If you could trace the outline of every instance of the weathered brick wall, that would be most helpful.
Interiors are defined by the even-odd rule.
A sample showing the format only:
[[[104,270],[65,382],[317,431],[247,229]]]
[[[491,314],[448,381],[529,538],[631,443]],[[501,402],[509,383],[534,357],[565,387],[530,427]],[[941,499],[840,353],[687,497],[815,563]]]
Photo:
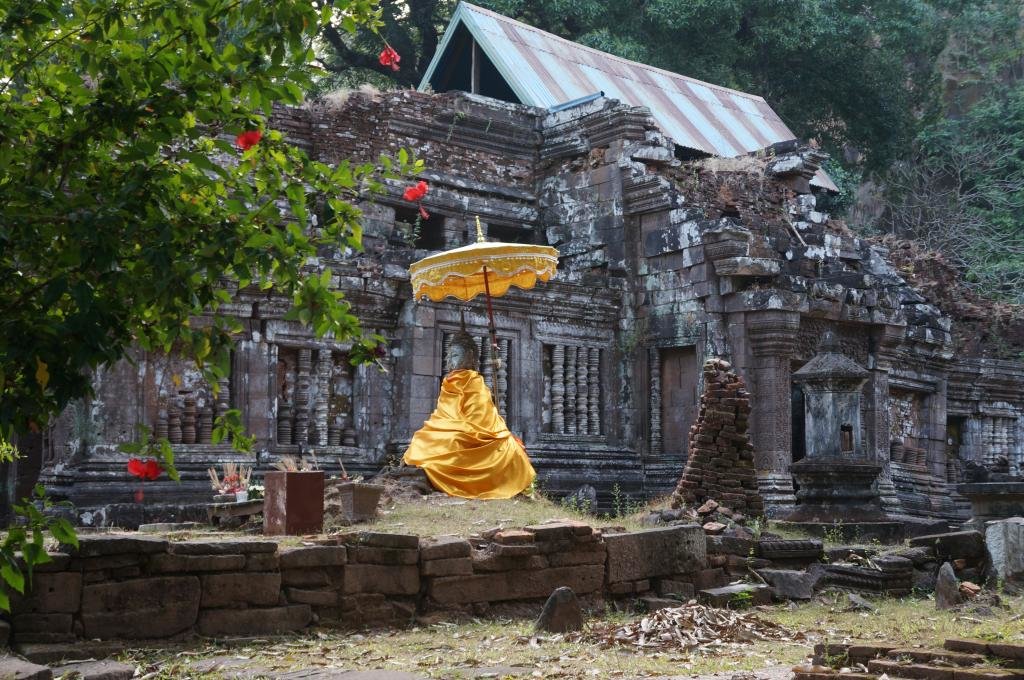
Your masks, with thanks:
[[[38,568],[29,596],[14,598],[10,621],[17,644],[69,642],[79,639],[160,639],[196,633],[206,636],[263,635],[299,630],[311,624],[351,627],[405,623],[422,612],[485,612],[492,604],[531,601],[539,606],[556,587],[569,586],[579,595],[599,598],[641,594],[652,590],[693,593],[693,584],[706,567],[705,535],[698,525],[683,525],[635,533],[607,534],[580,523],[564,522],[491,532],[478,539],[445,538],[420,540],[417,536],[362,532],[321,539],[322,545],[286,549],[271,541],[169,542],[161,539],[116,535],[81,536],[78,550],[51,555],[52,561]]]

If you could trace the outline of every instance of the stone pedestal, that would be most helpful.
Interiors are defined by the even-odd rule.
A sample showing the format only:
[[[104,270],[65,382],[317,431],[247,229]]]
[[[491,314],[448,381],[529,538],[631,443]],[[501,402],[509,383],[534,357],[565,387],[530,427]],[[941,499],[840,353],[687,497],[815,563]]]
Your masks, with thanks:
[[[804,459],[792,465],[791,471],[799,489],[796,494],[797,506],[787,517],[788,521],[803,522],[843,523],[884,521],[886,517],[882,510],[876,480],[882,468],[880,464],[869,461],[853,461],[830,457]]]
[[[1012,517],[1024,517],[1024,481],[965,483],[957,486],[957,491],[968,499],[971,505],[972,522],[980,526],[989,521],[1005,519]]]
[[[264,535],[297,535],[318,533],[322,530],[324,515],[324,473],[320,471],[305,471],[293,472],[276,471],[266,473],[264,480]]]

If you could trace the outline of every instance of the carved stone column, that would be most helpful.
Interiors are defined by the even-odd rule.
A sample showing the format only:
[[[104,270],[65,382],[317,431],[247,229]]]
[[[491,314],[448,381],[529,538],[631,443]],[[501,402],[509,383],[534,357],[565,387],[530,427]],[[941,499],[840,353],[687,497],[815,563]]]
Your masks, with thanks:
[[[565,403],[564,410],[566,434],[577,434],[576,410],[575,406],[577,390],[576,383],[576,372],[577,350],[575,346],[569,345],[565,347],[565,376],[564,380],[565,388]]]
[[[589,433],[593,435],[600,435],[602,431],[601,422],[600,393],[600,360],[601,350],[598,348],[591,348],[588,360],[588,370],[589,374],[588,381],[589,396],[588,400],[589,414]]]
[[[649,415],[650,430],[649,443],[651,455],[656,456],[662,454],[662,426],[661,422],[662,410],[661,381],[661,364],[659,348],[650,348],[648,355],[650,386]]]
[[[564,402],[565,389],[564,380],[564,359],[565,355],[564,346],[555,344],[552,348],[552,379],[551,390],[552,412],[552,433],[561,434],[565,432]]]
[[[588,401],[589,397],[588,374],[590,352],[597,351],[586,347],[579,347],[577,351],[577,366],[576,379],[577,387],[576,412],[577,430],[579,434],[587,434],[589,430],[589,414]]]
[[[796,504],[792,478],[789,468],[792,462],[791,359],[796,349],[800,323],[799,313],[772,310],[747,314],[746,325],[753,358],[751,369],[752,384],[752,437],[754,445],[759,491],[765,502],[766,515],[774,517],[788,514]]]

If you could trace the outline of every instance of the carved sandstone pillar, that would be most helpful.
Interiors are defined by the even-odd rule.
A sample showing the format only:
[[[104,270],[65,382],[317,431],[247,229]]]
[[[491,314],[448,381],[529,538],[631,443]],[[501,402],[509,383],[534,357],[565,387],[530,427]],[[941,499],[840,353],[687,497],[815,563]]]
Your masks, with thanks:
[[[902,510],[895,487],[892,481],[890,447],[891,434],[890,430],[889,395],[888,375],[898,358],[897,354],[898,348],[905,334],[904,328],[897,326],[882,326],[874,335],[875,354],[870,361],[869,368],[871,375],[867,387],[867,405],[866,409],[867,429],[867,439],[865,443],[869,451],[882,466],[882,470],[878,478],[878,486],[882,510],[888,514],[901,514]]]
[[[589,397],[588,401],[589,413],[589,433],[593,435],[600,435],[602,430],[601,423],[600,394],[600,362],[601,350],[598,348],[591,348],[588,360],[588,370],[589,374],[588,381]]]
[[[791,511],[795,505],[795,496],[791,473],[792,453],[791,360],[796,349],[800,320],[799,313],[773,310],[748,314],[746,324],[752,353],[751,376],[752,407],[751,422],[759,490],[765,502],[766,512],[769,516],[781,516]]]
[[[561,434],[565,432],[564,404],[565,387],[564,382],[564,361],[565,353],[563,345],[553,345],[552,350],[552,379],[551,390],[552,412],[552,433]]]
[[[656,456],[662,454],[662,427],[661,423],[662,409],[661,384],[661,364],[659,348],[650,348],[649,353],[650,399],[649,404],[650,438],[650,454]]]

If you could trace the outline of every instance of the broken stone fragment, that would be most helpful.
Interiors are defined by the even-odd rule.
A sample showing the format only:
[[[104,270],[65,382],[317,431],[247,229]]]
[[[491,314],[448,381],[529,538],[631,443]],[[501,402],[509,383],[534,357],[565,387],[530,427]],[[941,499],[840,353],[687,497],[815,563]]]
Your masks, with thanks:
[[[546,602],[535,624],[535,630],[539,632],[563,633],[581,630],[583,626],[583,614],[577,597],[571,588],[562,586],[554,590]]]
[[[941,566],[939,570],[935,588],[935,600],[937,609],[949,609],[955,607],[963,602],[963,597],[960,592],[959,584],[958,580],[950,563],[946,562]]]

